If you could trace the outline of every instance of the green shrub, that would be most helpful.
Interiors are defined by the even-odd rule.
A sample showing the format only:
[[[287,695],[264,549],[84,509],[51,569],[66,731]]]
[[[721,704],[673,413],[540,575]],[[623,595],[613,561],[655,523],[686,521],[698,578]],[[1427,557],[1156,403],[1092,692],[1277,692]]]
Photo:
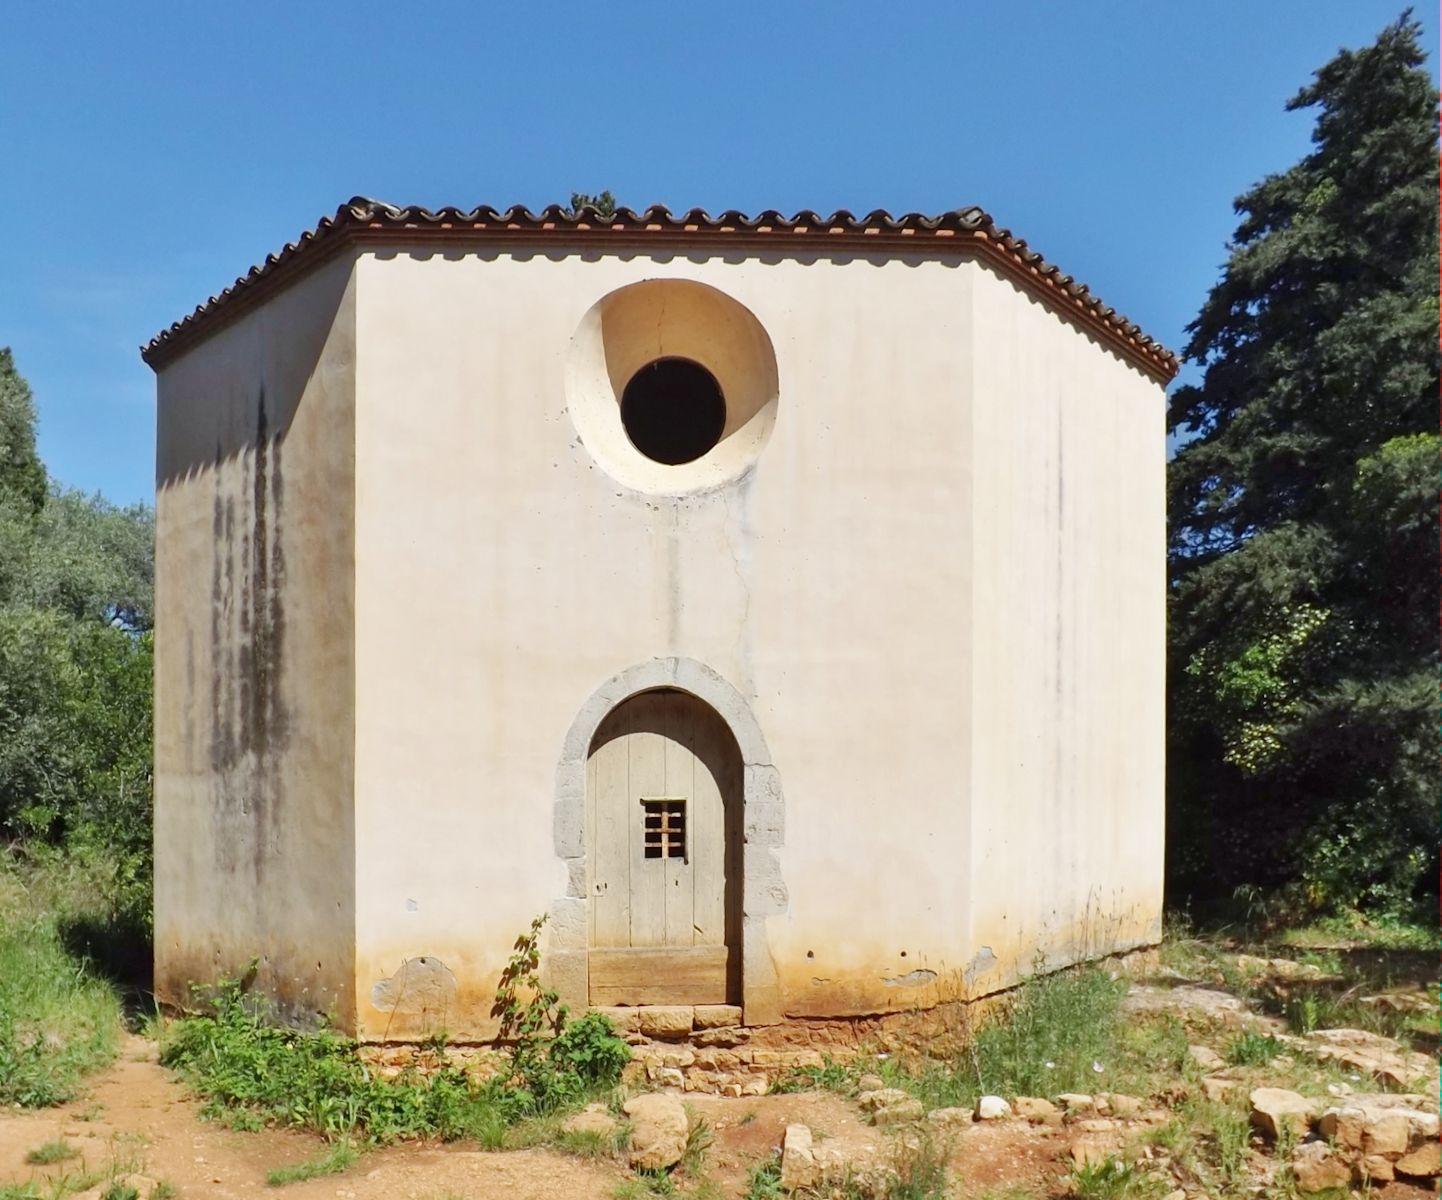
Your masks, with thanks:
[[[364,1064],[353,1041],[333,1031],[304,1032],[275,1025],[269,1004],[232,981],[209,991],[210,1015],[184,1018],[167,1028],[160,1061],[180,1072],[195,1091],[206,1098],[205,1113],[245,1129],[271,1124],[308,1128],[332,1137],[358,1137],[381,1143],[407,1137],[474,1138],[492,1149],[502,1144],[508,1125],[576,1104],[615,1086],[630,1052],[600,1013],[570,1023],[551,995],[537,988],[522,1002],[516,995],[535,981],[539,920],[519,941],[506,999],[515,1017],[506,1028],[524,1033],[509,1046],[510,1069],[482,1081],[458,1066],[442,1066],[428,1073],[410,1069],[393,1078],[380,1077]]]

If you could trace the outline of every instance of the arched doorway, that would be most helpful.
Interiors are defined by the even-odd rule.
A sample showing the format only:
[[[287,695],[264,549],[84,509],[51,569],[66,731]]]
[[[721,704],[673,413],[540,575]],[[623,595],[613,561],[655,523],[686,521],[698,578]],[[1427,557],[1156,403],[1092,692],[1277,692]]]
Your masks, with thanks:
[[[740,900],[743,773],[741,752],[727,723],[707,703],[680,689],[662,688],[630,696],[605,715],[592,739],[586,763],[586,824],[589,912],[589,1002],[593,1005],[716,1004],[740,1002]]]

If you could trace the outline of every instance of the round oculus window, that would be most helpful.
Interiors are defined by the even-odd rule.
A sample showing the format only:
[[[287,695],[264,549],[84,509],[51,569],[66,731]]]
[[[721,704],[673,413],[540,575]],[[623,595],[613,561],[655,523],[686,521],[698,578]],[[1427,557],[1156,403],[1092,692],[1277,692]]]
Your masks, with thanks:
[[[726,404],[721,388],[712,373],[694,360],[680,357],[664,357],[643,365],[626,384],[620,403],[622,425],[632,445],[650,460],[672,466],[692,462],[705,455],[719,443],[726,424]]]

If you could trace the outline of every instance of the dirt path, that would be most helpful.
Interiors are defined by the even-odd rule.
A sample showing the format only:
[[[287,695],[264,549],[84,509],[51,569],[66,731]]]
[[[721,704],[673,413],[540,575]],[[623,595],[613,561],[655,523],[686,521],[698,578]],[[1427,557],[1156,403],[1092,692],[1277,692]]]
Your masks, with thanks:
[[[157,1063],[154,1043],[128,1035],[116,1063],[96,1078],[84,1098],[56,1110],[0,1112],[0,1183],[18,1184],[82,1170],[132,1171],[173,1184],[183,1198],[203,1197],[223,1200],[283,1194],[288,1200],[546,1200],[556,1197],[608,1200],[629,1174],[617,1162],[585,1160],[544,1150],[486,1153],[462,1145],[394,1147],[368,1154],[344,1173],[271,1190],[266,1183],[267,1171],[315,1157],[325,1149],[320,1139],[301,1133],[272,1130],[241,1134],[200,1118],[200,1105]],[[886,1154],[886,1136],[862,1122],[855,1105],[827,1092],[738,1099],[694,1095],[687,1100],[712,1128],[715,1140],[707,1159],[707,1173],[725,1197],[742,1195],[750,1169],[774,1154],[789,1122],[805,1122],[821,1140]],[[1066,1142],[1052,1131],[1008,1125],[1005,1129],[976,1129],[957,1144],[952,1165],[972,1189],[1021,1184],[1045,1194]],[[25,1154],[60,1137],[76,1148],[81,1157],[50,1167],[27,1166]]]
[[[294,1132],[238,1133],[199,1118],[199,1107],[157,1062],[154,1044],[132,1035],[124,1040],[119,1060],[96,1079],[85,1098],[56,1110],[0,1112],[0,1182],[18,1183],[84,1168],[105,1170],[115,1163],[176,1186],[181,1196],[232,1200],[266,1194],[283,1195],[290,1200],[398,1198],[426,1200],[576,1197],[580,1200],[607,1200],[623,1173],[617,1165],[594,1163],[541,1150],[489,1154],[453,1147],[402,1147],[369,1154],[343,1174],[290,1185],[279,1191],[265,1185],[268,1170],[312,1158],[325,1148],[320,1139]],[[38,1145],[63,1137],[83,1156],[49,1168],[27,1166],[24,1156]]]

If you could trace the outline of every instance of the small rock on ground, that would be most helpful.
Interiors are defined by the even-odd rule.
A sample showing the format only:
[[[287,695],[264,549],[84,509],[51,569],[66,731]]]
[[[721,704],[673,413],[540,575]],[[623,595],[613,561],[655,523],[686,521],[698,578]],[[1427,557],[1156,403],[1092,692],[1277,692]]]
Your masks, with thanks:
[[[1352,1172],[1344,1161],[1324,1142],[1311,1142],[1298,1147],[1293,1156],[1292,1167],[1297,1186],[1301,1192],[1309,1194],[1337,1188],[1345,1188],[1350,1184]]]
[[[1017,1097],[1014,1102],[1013,1109],[1016,1115],[1033,1123],[1053,1126],[1061,1124],[1063,1114],[1059,1107],[1046,1099],[1031,1097]]]
[[[1286,1089],[1264,1087],[1253,1090],[1249,1095],[1252,1124],[1268,1137],[1277,1140],[1283,1128],[1289,1128],[1297,1138],[1305,1136],[1310,1128],[1313,1112],[1313,1103],[1297,1093]]]
[[[1012,1114],[1012,1107],[1006,1100],[998,1096],[986,1095],[979,1099],[976,1110],[976,1119],[982,1121],[996,1120],[1008,1117]]]
[[[1401,1174],[1417,1177],[1435,1177],[1442,1173],[1442,1143],[1434,1141],[1424,1144],[1416,1150],[1398,1159],[1395,1164],[1395,1170]]]
[[[813,1150],[813,1135],[809,1127],[801,1123],[787,1124],[783,1141],[780,1168],[780,1183],[786,1191],[813,1187],[821,1181]]]
[[[632,1122],[630,1161],[632,1166],[650,1170],[659,1170],[674,1166],[684,1154],[689,1131],[689,1120],[682,1102],[673,1095],[648,1094],[635,1097],[625,1103],[623,1110]]]

